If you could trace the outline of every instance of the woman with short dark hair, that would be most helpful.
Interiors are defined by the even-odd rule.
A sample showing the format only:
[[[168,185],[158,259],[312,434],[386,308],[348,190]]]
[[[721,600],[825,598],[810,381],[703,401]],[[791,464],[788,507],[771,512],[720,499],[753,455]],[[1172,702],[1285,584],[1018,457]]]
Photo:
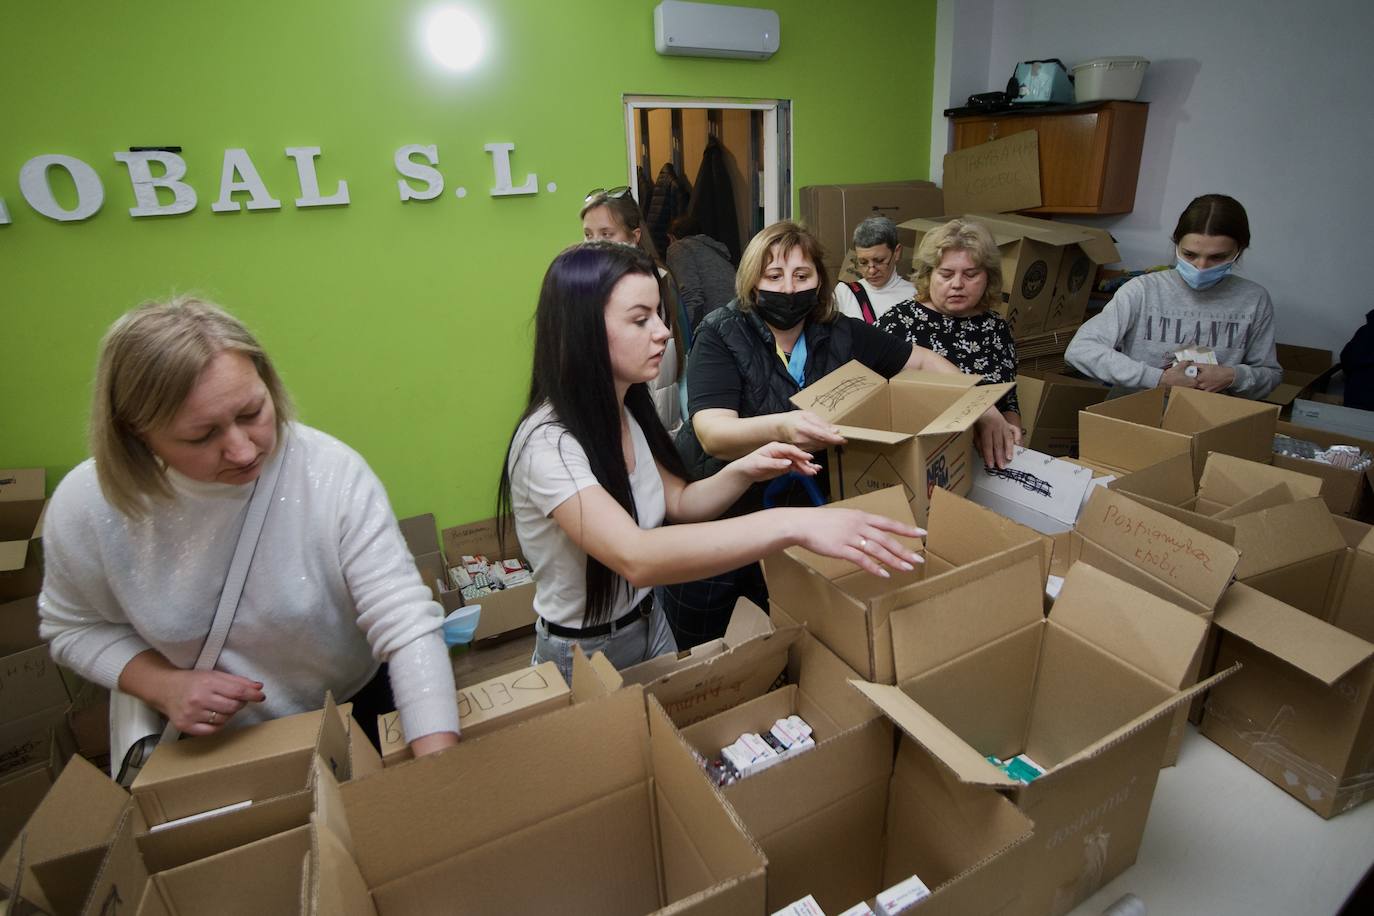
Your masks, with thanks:
[[[1067,349],[1065,359],[1085,375],[1124,389],[1187,387],[1257,399],[1266,397],[1282,380],[1282,370],[1277,361],[1272,301],[1263,286],[1231,273],[1237,261],[1250,244],[1250,227],[1245,208],[1231,196],[1211,194],[1195,198],[1180,216],[1172,237],[1175,248],[1175,269],[1142,274],[1123,285],[1102,312],[1082,325]],[[1179,352],[1209,349],[1216,363],[1178,357]]]

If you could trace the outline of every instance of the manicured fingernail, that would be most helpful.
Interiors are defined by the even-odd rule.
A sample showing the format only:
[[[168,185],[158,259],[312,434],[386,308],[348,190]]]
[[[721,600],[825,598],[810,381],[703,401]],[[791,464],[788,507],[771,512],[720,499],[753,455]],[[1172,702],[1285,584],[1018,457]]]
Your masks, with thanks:
[[[879,567],[879,573],[882,577],[886,578],[890,578],[890,573],[884,568]]]
[[[910,563],[904,562],[901,564],[903,571],[910,571],[915,567]]]

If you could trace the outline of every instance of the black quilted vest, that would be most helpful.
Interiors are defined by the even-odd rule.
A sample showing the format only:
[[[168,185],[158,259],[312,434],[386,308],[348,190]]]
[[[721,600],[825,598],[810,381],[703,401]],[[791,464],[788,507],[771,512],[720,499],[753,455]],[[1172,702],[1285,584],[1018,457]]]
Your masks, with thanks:
[[[739,311],[737,300],[708,314],[697,329],[696,336],[717,334],[732,356],[743,382],[738,414],[746,418],[798,409],[788,400],[801,389],[778,356],[772,333],[757,313]],[[807,343],[807,361],[804,382],[808,386],[852,359],[853,341],[850,320],[840,316],[830,323],[808,322],[803,332]],[[676,439],[677,449],[696,480],[715,473],[728,463],[704,453],[689,419],[682,424]],[[736,515],[762,508],[763,484],[756,484],[725,514]],[[798,486],[781,504],[811,505]],[[817,453],[817,461],[824,467],[816,479],[823,493],[828,493],[828,476],[824,466],[824,453]],[[690,394],[690,359],[689,355],[689,398]]]

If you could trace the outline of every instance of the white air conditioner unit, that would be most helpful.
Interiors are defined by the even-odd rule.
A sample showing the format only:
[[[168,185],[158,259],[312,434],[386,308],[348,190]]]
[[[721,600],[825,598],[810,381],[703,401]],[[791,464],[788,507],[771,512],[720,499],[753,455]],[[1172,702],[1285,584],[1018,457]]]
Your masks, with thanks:
[[[766,60],[779,49],[779,15],[773,10],[744,7],[665,0],[654,7],[655,50],[662,55]]]

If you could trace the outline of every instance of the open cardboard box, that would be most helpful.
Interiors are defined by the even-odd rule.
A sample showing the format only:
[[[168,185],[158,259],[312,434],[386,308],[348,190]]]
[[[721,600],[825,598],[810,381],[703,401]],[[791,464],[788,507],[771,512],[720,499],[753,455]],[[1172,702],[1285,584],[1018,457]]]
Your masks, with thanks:
[[[646,693],[657,698],[677,726],[685,726],[767,692],[787,666],[790,648],[804,633],[797,623],[781,624],[746,598],[737,601],[723,637],[703,643],[684,651],[647,660],[619,672],[625,683],[643,685]]]
[[[1179,689],[1196,669],[1208,622],[1084,563],[1073,566],[1048,618],[1042,612],[1035,566],[1024,562],[970,582],[920,606],[894,613],[892,623],[899,686],[854,683],[906,733],[946,764],[967,784],[1001,788],[1036,825],[1021,890],[1024,913],[1065,913],[1133,863],[1136,858],[1168,738],[1171,713],[1232,672],[1227,671],[1191,688]],[[1004,759],[1024,753],[1046,770],[1031,784],[1019,784],[987,761],[985,754]]]
[[[1359,517],[1374,512],[1374,465],[1362,471],[1339,467],[1324,462],[1274,453],[1273,465],[1319,478],[1323,481],[1321,494],[1334,514],[1351,517]],[[1374,455],[1374,441],[1279,421],[1276,428],[1278,434],[1312,442],[1324,448],[1334,445],[1348,445],[1357,447]]]
[[[1230,588],[1213,618],[1221,633],[1217,665],[1244,664],[1242,674],[1215,688],[1208,696],[1200,729],[1203,734],[1326,819],[1367,801],[1374,789],[1374,626],[1374,540],[1346,555],[1322,619],[1240,583]]]
[[[586,664],[575,667],[572,686],[567,683],[553,662],[545,662],[500,675],[478,684],[458,689],[457,695],[461,740],[467,741],[554,710],[601,695],[620,686],[621,676],[602,653],[596,653]],[[388,767],[414,759],[403,730],[398,712],[392,711],[377,717],[383,764]]]
[[[1272,405],[1191,389],[1173,388],[1167,400],[1163,389],[1152,388],[1085,408],[1079,417],[1080,461],[1109,473],[1120,474],[1143,469],[1180,453],[1191,457],[1194,480],[1200,479],[1208,454],[1220,452],[1264,463],[1270,462],[1278,408]]]
[[[1297,398],[1310,396],[1313,391],[1320,386],[1335,372],[1334,354],[1329,350],[1280,343],[1276,345],[1276,355],[1283,372],[1282,382],[1262,400],[1288,410]]]
[[[429,588],[434,599],[442,605],[447,613],[463,605],[460,591],[451,587],[448,572],[448,564],[440,544],[436,520],[433,514],[427,513],[398,520],[398,524],[424,583]]]
[[[894,761],[891,724],[848,686],[857,674],[807,633],[795,644],[792,683],[684,729],[683,738],[707,759],[745,731],[766,732],[777,719],[796,712],[812,726],[816,747],[724,788],[723,793],[767,856],[768,913],[810,893],[827,912],[838,912],[917,873],[933,893],[921,906],[931,913],[995,912],[1014,895],[1024,861],[1017,850],[1031,834],[1031,822],[993,791],[962,785],[917,746],[905,743]]]
[[[7,849],[19,835],[28,819],[62,771],[66,762],[72,755],[70,745],[64,744],[54,732],[48,738],[46,759],[18,768],[8,768],[0,778],[0,850]],[[4,874],[0,873],[0,883]]]
[[[324,804],[314,817],[303,912],[312,914],[551,913],[575,909],[614,916],[656,912],[762,914],[765,897],[765,858],[709,782],[658,702],[633,685],[340,787],[337,804]]]
[[[41,550],[42,520],[45,508],[45,474],[42,468],[0,469],[0,603],[37,595],[42,587],[42,559]]]
[[[536,619],[534,604],[536,584],[532,583],[496,591],[469,602],[464,602],[459,591],[455,590],[441,602],[446,612],[452,612],[465,603],[479,604],[482,608],[478,626],[473,636],[473,642],[532,626]],[[513,520],[507,525],[505,548],[503,552],[497,518],[493,518],[444,529],[442,533],[443,548],[451,566],[459,564],[463,555],[485,555],[493,562],[516,558],[528,564],[516,538]]]
[[[772,607],[807,626],[810,632],[864,678],[880,683],[894,683],[895,673],[889,617],[899,609],[916,606],[954,586],[1017,563],[1030,562],[1042,583],[1034,592],[1039,597],[1049,567],[1050,544],[1037,533],[944,490],[933,491],[923,563],[910,572],[892,571],[890,579],[874,576],[848,562],[822,556],[796,546],[762,559]],[[873,512],[910,524],[913,516],[902,491],[894,487],[831,504]],[[920,544],[908,544],[921,553]]]
[[[47,644],[39,638],[37,596],[29,596],[0,604],[0,778],[48,762],[50,744],[56,740],[66,758],[75,750],[75,743],[67,718],[71,698],[58,666],[51,658]]]
[[[1078,425],[1079,411],[1106,400],[1109,389],[1099,383],[1048,372],[1022,371],[1017,374],[1016,390],[1020,406],[1025,445],[1029,448],[1058,457],[1066,456],[1077,450],[1079,438]]]
[[[970,486],[970,462],[975,460],[972,427],[982,413],[1014,386],[1010,384],[979,386],[979,376],[906,371],[888,380],[853,360],[792,396],[792,403],[835,424],[847,442],[829,450],[830,497],[837,500],[893,486],[902,486],[918,524],[925,524],[930,491],[938,486],[962,495]]]
[[[886,217],[898,224],[912,217],[944,213],[943,192],[931,182],[922,180],[908,180],[858,184],[812,185],[799,190],[800,219],[820,241],[826,257],[826,264],[835,275],[842,266],[841,256],[851,247],[853,231],[862,220],[874,216]]]

